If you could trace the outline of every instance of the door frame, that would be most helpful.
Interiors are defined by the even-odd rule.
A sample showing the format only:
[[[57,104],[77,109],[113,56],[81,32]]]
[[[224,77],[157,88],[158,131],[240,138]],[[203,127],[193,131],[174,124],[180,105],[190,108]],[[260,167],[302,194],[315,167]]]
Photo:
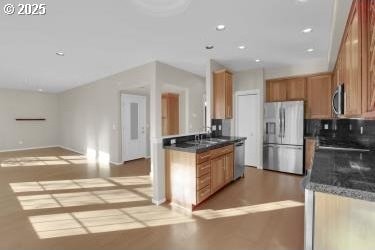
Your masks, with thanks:
[[[239,121],[238,112],[239,108],[238,104],[238,100],[239,96],[250,95],[256,95],[258,99],[258,106],[259,110],[258,117],[258,131],[256,136],[257,136],[259,151],[258,159],[256,168],[257,167],[258,169],[262,169],[263,147],[263,100],[260,89],[252,89],[254,90],[236,91],[235,94],[235,112],[234,116],[235,124],[234,129],[235,127],[235,135],[238,135],[239,127],[238,129],[239,124],[238,119]]]
[[[121,120],[121,155],[122,163],[126,161],[125,156],[125,151],[126,147],[125,146],[126,142],[125,137],[126,137],[125,132],[125,109],[124,104],[125,98],[130,96],[135,97],[141,97],[144,101],[145,104],[143,109],[144,117],[143,117],[145,124],[145,130],[144,143],[145,147],[143,150],[143,157],[146,158],[146,154],[147,140],[146,136],[147,136],[146,130],[147,120],[147,106],[146,108],[147,102],[147,97],[143,95],[129,94],[125,93],[121,93]]]

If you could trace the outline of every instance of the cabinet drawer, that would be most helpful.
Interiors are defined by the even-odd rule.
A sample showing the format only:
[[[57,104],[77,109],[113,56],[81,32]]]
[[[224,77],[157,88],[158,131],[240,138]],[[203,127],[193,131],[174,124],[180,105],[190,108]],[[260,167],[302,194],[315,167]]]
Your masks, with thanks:
[[[209,185],[210,185],[211,179],[210,173],[207,174],[202,176],[198,178],[197,179],[197,190],[200,190],[205,187]]]
[[[197,156],[196,162],[197,160],[197,164],[199,164],[207,161],[210,160],[211,152],[211,151],[206,151],[208,152],[204,152],[199,154],[197,154],[196,158]]]
[[[202,189],[197,192],[197,204],[202,202],[204,200],[209,197],[211,192],[210,185]]]
[[[211,165],[209,161],[208,162],[201,164],[197,166],[197,177],[203,176],[204,175],[210,172]]]
[[[212,150],[211,151],[211,157],[214,158],[218,157],[219,156],[233,152],[234,148],[233,150],[233,145],[229,145],[221,148],[219,148]]]

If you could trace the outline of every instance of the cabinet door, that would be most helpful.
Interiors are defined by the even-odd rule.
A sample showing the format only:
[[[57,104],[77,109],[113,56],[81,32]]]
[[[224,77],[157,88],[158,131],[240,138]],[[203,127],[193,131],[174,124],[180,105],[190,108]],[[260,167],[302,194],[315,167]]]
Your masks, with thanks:
[[[345,114],[351,116],[361,115],[362,100],[361,85],[361,59],[360,36],[359,16],[358,7],[358,3],[354,10],[350,27],[349,29],[346,43],[347,55],[348,56],[347,61],[348,74],[347,79],[347,87],[345,83],[346,91],[346,95],[347,109]]]
[[[306,98],[306,78],[295,78],[293,79],[289,79],[287,82],[287,99],[288,101],[301,100],[305,100]]]
[[[225,79],[225,103],[226,107],[225,110],[226,115],[226,119],[230,119],[232,118],[233,102],[233,87],[232,74],[231,74],[227,72],[225,74],[226,81]]]
[[[226,79],[225,72],[216,72],[218,73],[214,73],[213,96],[213,103],[214,109],[213,108],[214,115],[213,113],[213,118],[218,119],[225,119],[226,115]]]
[[[273,81],[267,82],[267,87],[266,91],[267,93],[267,97],[266,95],[267,102],[273,102],[286,101],[287,99],[287,81],[283,80],[279,80],[281,81]]]
[[[226,154],[225,157],[225,183],[228,183],[232,181],[233,180],[234,168],[234,156],[233,151],[232,153]]]
[[[321,75],[316,76],[308,77],[307,82],[307,97],[306,118],[315,119],[322,119],[331,117],[331,74]]]
[[[368,0],[367,13],[368,23],[367,25],[368,31],[367,38],[368,36],[367,43],[368,41],[367,48],[368,46],[367,53],[367,68],[368,66],[367,73],[368,80],[367,95],[367,107],[368,111],[375,111],[375,0]]]
[[[314,139],[306,139],[305,142],[305,170],[311,169],[313,164],[314,155],[315,151],[316,140]]]
[[[225,183],[225,161],[226,163],[225,155],[223,155],[221,156],[211,160],[211,192],[213,193],[220,189]]]

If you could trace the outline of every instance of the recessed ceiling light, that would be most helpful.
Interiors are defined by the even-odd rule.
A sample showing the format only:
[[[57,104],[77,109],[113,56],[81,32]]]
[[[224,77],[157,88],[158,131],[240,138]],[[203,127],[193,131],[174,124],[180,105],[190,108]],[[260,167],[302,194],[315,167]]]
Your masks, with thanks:
[[[225,28],[225,25],[221,24],[219,25],[217,25],[216,28],[217,31],[221,31],[225,30],[226,26]]]
[[[314,49],[312,48],[310,48],[305,51],[309,52],[310,52],[310,53],[314,51]]]
[[[59,51],[55,53],[57,54],[56,55],[60,56],[64,56],[64,52],[63,51]]]
[[[43,89],[39,88],[38,91],[39,92],[43,92]]]
[[[257,62],[257,63],[262,61],[260,59],[256,59],[255,62]]]
[[[208,50],[211,50],[215,47],[212,45],[207,45],[205,48]]]
[[[302,32],[304,33],[308,33],[312,32],[313,29],[311,28],[305,28],[307,29],[303,29]]]
[[[238,46],[238,50],[239,49],[243,50],[246,49],[246,46],[242,45]]]
[[[298,2],[303,3],[307,2],[309,0],[297,0]]]

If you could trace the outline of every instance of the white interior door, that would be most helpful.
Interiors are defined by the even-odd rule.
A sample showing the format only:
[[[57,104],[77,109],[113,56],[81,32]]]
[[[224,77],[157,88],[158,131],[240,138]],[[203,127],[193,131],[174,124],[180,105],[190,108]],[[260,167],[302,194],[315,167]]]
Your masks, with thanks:
[[[236,111],[236,136],[248,137],[245,143],[245,165],[258,167],[260,164],[260,158],[259,125],[260,116],[259,98],[259,94],[238,94],[236,104],[237,104]]]
[[[121,96],[122,112],[122,155],[123,161],[127,161],[142,158],[146,156],[146,97],[144,96],[132,95],[124,94]]]

